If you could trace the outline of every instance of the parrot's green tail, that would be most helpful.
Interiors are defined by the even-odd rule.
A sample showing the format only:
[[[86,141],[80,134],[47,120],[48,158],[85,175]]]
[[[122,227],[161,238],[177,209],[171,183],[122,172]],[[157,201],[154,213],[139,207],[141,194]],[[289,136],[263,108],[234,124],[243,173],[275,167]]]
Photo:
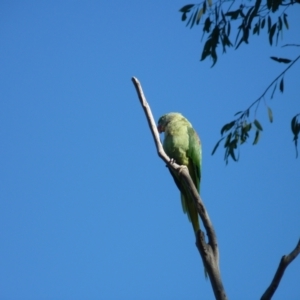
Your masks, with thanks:
[[[196,208],[193,202],[193,199],[184,195],[185,194],[181,193],[181,200],[183,211],[187,214],[188,218],[192,224],[194,231],[195,235],[199,230],[200,228],[199,224],[198,213]]]

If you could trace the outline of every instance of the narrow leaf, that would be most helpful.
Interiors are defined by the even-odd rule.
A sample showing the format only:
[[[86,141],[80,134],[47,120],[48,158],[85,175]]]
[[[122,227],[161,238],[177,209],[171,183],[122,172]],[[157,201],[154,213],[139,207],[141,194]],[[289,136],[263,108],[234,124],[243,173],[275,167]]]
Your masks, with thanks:
[[[227,36],[231,35],[230,34],[231,29],[231,25],[229,21],[228,23],[227,30]]]
[[[268,116],[271,123],[273,122],[273,118],[272,109],[271,111],[270,107],[268,107]]]
[[[246,133],[251,130],[252,126],[252,125],[250,122],[249,124],[245,124],[244,126],[244,130]]]
[[[211,155],[215,155],[214,154],[218,147],[220,143],[225,137],[224,137],[220,139],[215,146],[211,154]]]
[[[197,15],[197,19],[196,24],[198,25],[203,14],[203,8],[201,8],[198,13]]]
[[[280,84],[280,86],[279,87],[281,92],[283,93],[284,89],[284,78],[282,78]]]
[[[184,21],[186,20],[187,16],[187,15],[188,14],[184,13],[183,12],[181,20]]]
[[[186,5],[182,7],[179,11],[184,13],[185,12],[189,12],[190,10],[194,5],[195,4],[188,4],[190,5]]]
[[[234,126],[235,122],[236,121],[232,121],[232,122],[226,124],[222,127],[221,131],[221,135],[227,131],[228,131]]]
[[[261,29],[263,29],[265,25],[265,19],[263,19],[261,25]]]
[[[238,112],[233,115],[235,116],[239,114],[243,112],[241,111]]]
[[[210,27],[212,23],[210,19],[210,17],[207,17],[204,24],[203,31],[209,33],[210,29]]]
[[[206,6],[206,1],[204,1],[203,4],[203,14],[207,13],[206,12],[206,10],[207,4]]]
[[[275,33],[276,28],[276,24],[278,23],[274,23],[271,28],[269,34],[269,41],[271,46],[273,42],[273,37]]]
[[[287,19],[287,14],[284,13],[284,18],[283,16],[284,20],[284,23],[287,29],[289,29],[289,27]]]
[[[254,122],[254,124],[259,131],[263,131],[263,129],[261,125],[257,119],[255,119]]]
[[[190,17],[186,25],[187,27],[189,25],[193,17],[193,13],[191,13]]]
[[[210,8],[213,4],[212,1],[213,0],[208,0],[208,4]]]
[[[233,160],[236,161],[237,161],[236,157],[235,156],[234,149],[232,148],[230,148],[229,153]]]
[[[298,128],[297,118],[299,114],[298,114],[294,116],[291,122],[291,129],[294,135],[298,134],[297,133],[297,126]]]
[[[228,12],[224,15],[227,16],[231,17],[231,20],[236,20],[238,17],[240,13],[240,9],[239,9],[235,11],[232,11]]]
[[[268,16],[268,32],[270,32],[271,24],[271,18],[272,17]]]
[[[281,31],[282,29],[282,21],[281,17],[278,17],[278,31]]]
[[[233,133],[229,133],[229,135],[228,135],[224,144],[224,148],[227,148],[230,142],[230,141],[232,134]]]
[[[253,34],[254,34],[258,33],[258,29],[259,29],[258,23],[256,24],[255,25],[253,29]]]
[[[198,8],[195,13],[194,12],[194,16],[190,27],[191,28],[194,26],[196,18],[198,14]]]
[[[258,129],[255,134],[255,136],[253,144],[254,145],[258,143],[260,135],[260,131]]]
[[[284,63],[287,64],[291,62],[292,60],[284,58],[272,57],[274,56],[270,57],[271,59],[280,63]]]

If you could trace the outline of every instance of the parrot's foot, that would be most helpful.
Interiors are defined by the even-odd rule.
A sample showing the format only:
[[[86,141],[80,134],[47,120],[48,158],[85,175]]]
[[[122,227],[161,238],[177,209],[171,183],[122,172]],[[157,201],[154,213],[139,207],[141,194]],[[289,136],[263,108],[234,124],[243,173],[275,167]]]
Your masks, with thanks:
[[[170,164],[172,164],[176,163],[175,159],[171,158],[170,160]]]
[[[178,174],[180,174],[185,170],[187,170],[188,172],[188,170],[187,166],[183,165],[182,165],[179,167]]]
[[[171,165],[175,163],[176,163],[175,159],[171,158],[170,159],[170,160],[168,165],[167,163],[166,167],[169,167],[169,165],[170,164]]]

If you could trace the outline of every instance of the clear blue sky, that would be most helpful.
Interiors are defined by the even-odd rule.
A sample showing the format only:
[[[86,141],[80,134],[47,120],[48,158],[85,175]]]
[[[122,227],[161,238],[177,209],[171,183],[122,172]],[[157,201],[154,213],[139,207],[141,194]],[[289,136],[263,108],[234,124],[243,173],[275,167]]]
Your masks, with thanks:
[[[199,62],[202,47],[200,43],[201,27],[189,31],[180,20],[179,9],[188,1],[172,1],[154,2],[148,1],[2,1],[0,5],[0,141],[0,299],[213,299],[210,283],[204,277],[202,262],[196,249],[191,225],[182,211],[178,191],[164,164],[157,156],[153,141],[131,80],[132,75],[140,79],[156,120],[160,115],[172,111],[182,112],[191,122],[200,135],[203,146],[203,176],[201,194],[215,228],[219,242],[221,272],[229,299],[258,299],[272,279],[281,257],[294,248],[300,236],[300,158],[296,160],[289,120],[299,111],[299,62],[285,77],[285,90],[283,94],[276,92],[273,100],[268,102],[274,113],[274,124],[269,123],[265,105],[261,105],[257,116],[264,128],[262,138],[255,147],[249,143],[241,148],[241,161],[225,166],[222,147],[211,157],[211,152],[220,135],[221,125],[232,120],[235,112],[244,109],[262,93],[264,89],[285,66],[269,60],[269,56],[296,57],[300,48],[269,47],[265,32],[261,37],[252,39],[250,45],[220,56],[216,66],[210,69],[211,61]],[[299,256],[288,268],[274,299],[300,299],[300,260]],[[288,13],[291,29],[284,32],[284,43],[299,43],[299,6]]]

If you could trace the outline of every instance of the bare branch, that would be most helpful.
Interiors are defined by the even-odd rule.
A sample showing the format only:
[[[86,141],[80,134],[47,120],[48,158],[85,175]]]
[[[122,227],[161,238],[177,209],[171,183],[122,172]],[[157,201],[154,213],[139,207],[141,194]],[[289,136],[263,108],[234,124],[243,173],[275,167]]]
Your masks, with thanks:
[[[170,161],[170,159],[165,153],[160,140],[156,125],[149,106],[146,100],[140,83],[136,77],[132,77],[132,81],[135,87],[141,104],[145,113],[156,147],[159,157],[166,163],[168,167],[175,171],[184,183],[193,199],[200,217],[204,225],[208,238],[208,244],[205,240],[205,234],[200,229],[197,233],[196,238],[196,244],[201,256],[206,270],[209,276],[215,296],[216,300],[226,300],[227,298],[222,282],[219,267],[219,254],[216,235],[209,217],[201,198],[189,174],[187,167],[179,165]]]
[[[294,250],[289,254],[282,257],[274,277],[270,285],[265,292],[261,298],[261,300],[266,300],[271,299],[276,290],[277,289],[284,274],[285,270],[290,263],[299,255],[300,251],[300,238]]]

